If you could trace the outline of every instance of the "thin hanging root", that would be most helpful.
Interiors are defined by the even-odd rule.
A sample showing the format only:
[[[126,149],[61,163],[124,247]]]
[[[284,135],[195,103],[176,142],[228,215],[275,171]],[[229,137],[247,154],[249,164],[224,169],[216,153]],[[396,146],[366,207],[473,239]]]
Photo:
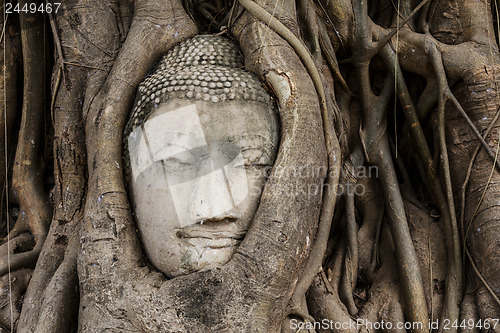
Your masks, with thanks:
[[[441,156],[442,165],[445,183],[445,187],[451,224],[453,244],[453,252],[455,257],[457,251],[460,252],[460,240],[456,218],[455,208],[451,178],[448,154],[445,133],[445,98],[443,96],[439,98],[438,107],[438,128]],[[458,303],[454,303],[456,300],[451,300],[447,297],[445,297],[445,305],[448,304],[451,312],[443,311],[441,318],[443,320],[450,318],[458,318],[459,314]],[[443,326],[440,327],[440,333],[444,330]]]
[[[52,33],[54,37],[54,43],[56,48],[57,54],[57,58],[58,66],[61,72],[58,75],[58,81],[54,90],[54,98],[57,92],[60,79],[59,75],[62,75],[64,81],[66,82],[66,79],[64,69],[64,60],[63,51],[60,39],[59,33],[55,16],[53,12],[49,14],[49,20]],[[53,110],[53,105],[55,101],[53,100],[51,104],[51,110]]]
[[[489,293],[498,305],[500,306],[500,299],[498,298],[493,290],[489,284],[484,278],[478,269],[467,247],[465,247],[465,251],[474,271]]]
[[[36,243],[32,251],[14,254],[9,258],[13,269],[33,264],[37,259],[46,237],[51,217],[51,209],[47,195],[44,190],[43,181],[43,173],[40,158],[43,148],[46,79],[44,70],[40,71],[40,64],[44,58],[44,33],[43,16],[39,14],[33,14],[20,12],[21,39],[23,47],[24,86],[22,116],[17,149],[13,171],[13,187],[19,198],[20,211],[26,214],[29,228]],[[4,274],[9,271],[7,258],[0,258],[0,275]],[[21,7],[28,3],[24,0],[18,1]]]
[[[389,41],[396,35],[398,31],[402,29],[409,21],[429,0],[422,0],[422,2],[412,11],[408,17],[399,24],[396,28],[392,30],[386,35],[370,49],[366,50],[366,54],[362,55],[367,59],[370,59],[380,52]],[[353,60],[351,56],[350,58],[344,59],[339,62],[342,64],[351,63]]]
[[[428,249],[429,265],[428,263],[429,274],[429,284],[430,306],[430,320],[434,322],[434,301],[433,282],[432,284],[433,278],[433,272],[432,265],[433,261],[432,254],[431,242],[430,229],[430,223],[427,230]]]
[[[465,233],[463,236],[464,256],[465,258],[465,252],[467,239],[469,232],[471,226],[474,219],[478,213],[480,207],[483,201],[490,183],[491,183],[492,178],[495,170],[495,165],[498,160],[498,156],[500,145],[500,133],[499,136],[497,143],[497,152],[494,159],[492,168],[486,184],[480,199],[475,209],[470,221],[467,226]]]
[[[321,270],[323,257],[325,253],[335,206],[336,196],[335,190],[340,174],[340,146],[333,125],[330,115],[325,92],[320,74],[311,56],[306,48],[302,43],[287,27],[277,20],[263,8],[251,0],[238,0],[241,5],[252,14],[263,22],[267,23],[269,27],[287,41],[297,53],[307,70],[314,84],[319,99],[322,117],[323,128],[326,144],[328,159],[328,169],[321,211],[320,220],[311,252],[302,276],[298,282],[294,293],[290,301],[292,311],[298,307],[305,294],[315,277]]]
[[[55,125],[54,116],[54,108],[55,106],[57,93],[60,87],[61,79],[66,82],[66,79],[64,69],[64,59],[61,42],[60,41],[60,36],[59,36],[55,17],[55,13],[49,13],[49,20],[51,28],[52,33],[54,37],[54,43],[56,47],[57,55],[57,61],[59,69],[58,70],[55,85],[53,91],[51,102],[50,111],[52,124]]]
[[[455,106],[479,140],[480,142],[494,162],[499,171],[500,169],[500,162],[495,159],[495,153],[488,144],[472,121],[458,101],[452,92],[446,80],[446,75],[442,61],[441,54],[434,42],[430,42],[426,44],[427,52],[431,55],[432,61],[433,66],[436,72],[438,78],[438,82],[439,90],[442,95],[442,99],[444,99],[444,104],[448,100],[452,101]]]
[[[329,66],[331,71],[334,78],[340,85],[350,96],[354,96],[354,95],[349,88],[342,75],[340,70],[333,46],[329,38],[325,27],[323,23],[319,21],[319,31],[320,35],[319,40],[321,47],[321,49]]]
[[[52,97],[50,109],[51,114],[51,118],[52,124],[55,124],[54,115],[54,108],[55,106],[57,93],[59,89],[61,81],[62,75],[64,71],[63,69],[59,68],[57,74],[55,85]]]

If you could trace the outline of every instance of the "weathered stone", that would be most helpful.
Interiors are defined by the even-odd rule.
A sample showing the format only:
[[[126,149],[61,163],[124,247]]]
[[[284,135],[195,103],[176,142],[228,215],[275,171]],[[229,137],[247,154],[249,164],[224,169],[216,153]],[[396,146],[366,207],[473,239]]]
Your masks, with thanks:
[[[178,45],[161,59],[153,73],[139,87],[135,104],[126,128],[124,139],[126,174],[136,220],[146,252],[154,265],[170,277],[213,268],[228,261],[243,238],[254,216],[268,172],[274,161],[278,142],[278,124],[276,111],[271,99],[257,78],[241,69],[242,63],[237,47],[228,39],[213,35],[196,37]],[[207,62],[203,66],[195,63]]]

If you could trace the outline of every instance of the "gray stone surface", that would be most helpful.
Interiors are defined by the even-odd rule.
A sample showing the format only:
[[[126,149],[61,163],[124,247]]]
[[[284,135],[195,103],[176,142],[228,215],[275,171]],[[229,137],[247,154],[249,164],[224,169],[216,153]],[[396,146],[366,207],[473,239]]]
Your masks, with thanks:
[[[243,238],[254,216],[267,175],[273,163],[277,149],[279,129],[276,110],[269,96],[256,77],[241,69],[242,64],[237,47],[225,37],[211,36],[197,36],[177,46],[161,59],[153,73],[139,87],[135,104],[125,131],[124,144],[128,187],[136,220],[145,249],[152,263],[169,277],[173,277],[222,265],[228,261]]]

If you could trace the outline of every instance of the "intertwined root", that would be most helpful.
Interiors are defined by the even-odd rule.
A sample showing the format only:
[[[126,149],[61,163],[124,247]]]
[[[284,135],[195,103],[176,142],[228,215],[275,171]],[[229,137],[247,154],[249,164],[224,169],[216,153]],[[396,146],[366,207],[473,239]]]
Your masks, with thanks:
[[[6,274],[0,277],[0,325],[10,330],[12,322],[16,322],[19,317],[23,300],[23,296],[28,285],[32,273],[32,269],[20,269],[11,273],[10,276]]]
[[[412,300],[404,305],[404,319],[419,320],[437,318],[442,310],[448,318],[493,318],[498,311],[484,283],[468,283],[460,315],[457,308],[462,297],[461,261],[467,252],[476,264],[476,274],[496,288],[498,216],[496,198],[490,191],[498,192],[498,172],[492,168],[496,137],[482,132],[497,111],[496,91],[482,92],[481,87],[496,88],[496,65],[499,57],[487,58],[481,34],[488,30],[472,26],[471,41],[456,45],[440,43],[428,32],[437,1],[430,6],[423,0],[424,11],[419,24],[409,16],[404,20],[412,29],[403,28],[399,17],[393,25],[402,29],[385,30],[368,18],[367,1],[319,1],[325,6],[327,26],[341,22],[337,32],[327,31],[312,9],[311,1],[301,0],[298,7],[309,34],[312,57],[304,62],[310,71],[325,59],[335,78],[347,93],[348,102],[338,110],[329,106],[329,114],[324,119],[336,119],[336,128],[344,118],[365,117],[356,123],[347,143],[351,146],[350,159],[361,157],[354,165],[364,165],[365,160],[380,167],[380,191],[387,198],[384,202],[351,195],[345,196],[344,210],[336,210],[335,222],[346,222],[335,228],[332,239],[324,227],[314,241],[312,268],[301,276],[289,307],[281,311],[310,321],[326,318],[348,323],[353,315],[375,322],[382,320],[403,321],[403,297]],[[56,312],[57,320],[47,320],[50,305],[64,306],[67,301],[60,295],[73,295],[76,284],[76,252],[65,249],[83,249],[79,263],[83,305],[80,319],[89,331],[102,329],[106,320],[96,320],[96,309],[107,309],[100,319],[110,319],[120,327],[128,328],[177,323],[169,302],[185,295],[182,311],[194,308],[191,297],[202,296],[186,287],[214,283],[207,291],[221,294],[231,288],[242,293],[247,290],[230,279],[237,274],[267,283],[279,275],[284,282],[290,271],[277,271],[273,260],[279,251],[274,249],[258,261],[253,249],[242,249],[230,268],[184,279],[192,284],[169,281],[144,266],[122,182],[120,166],[121,129],[136,86],[157,56],[195,30],[179,1],[139,1],[135,2],[136,16],[127,37],[131,15],[125,15],[118,20],[114,15],[125,11],[121,6],[111,8],[106,17],[108,26],[117,28],[127,41],[122,45],[116,34],[93,36],[112,45],[111,50],[95,48],[99,55],[85,53],[86,40],[69,26],[58,51],[61,58],[78,49],[85,58],[60,59],[59,78],[75,89],[66,89],[57,97],[61,110],[56,111],[56,154],[58,203],[54,225],[41,258],[42,266],[55,262],[49,269],[35,271],[26,304],[43,298],[43,305],[25,306],[23,326],[50,332],[52,323],[62,324],[65,316],[76,315],[76,310]],[[43,56],[35,48],[25,47],[25,97],[12,183],[22,215],[9,236],[11,240],[0,247],[0,267],[0,273],[6,273],[10,261],[13,299],[18,299],[32,272],[20,268],[33,266],[46,236],[51,209],[43,189],[41,155],[43,109],[41,91],[46,82],[29,61]],[[291,65],[298,61],[286,42],[278,38],[267,44],[271,30],[263,23],[235,13],[240,25],[240,43],[248,58],[246,65],[259,74],[276,93],[287,124],[283,133],[298,137],[307,133],[321,133],[321,125],[307,113],[328,101],[317,87],[330,84],[319,73],[312,73],[320,97],[302,89],[309,77]],[[398,149],[388,134],[386,117],[395,91],[407,116],[407,123],[403,128],[413,133],[410,142],[416,146],[425,190],[437,199],[440,222],[430,219],[415,198],[402,189],[396,176],[394,152]],[[309,232],[310,224],[293,230],[291,219],[260,219],[249,239],[260,246],[262,237],[285,254],[286,245],[273,242],[271,229],[295,240]],[[341,48],[353,49],[352,62],[358,75],[353,88],[361,88],[355,97],[340,74],[334,52]],[[462,108],[447,85],[460,80],[473,91],[462,92],[468,99],[481,93],[495,97],[484,104],[484,97]],[[429,144],[420,124],[438,102],[439,115],[435,145]],[[386,61],[388,79],[376,88],[369,63],[376,54]],[[425,77],[427,85],[417,102],[406,86],[406,71]],[[87,198],[86,168],[72,169],[72,164],[86,163],[84,136],[68,135],[85,120],[87,124],[87,141],[90,184]],[[453,192],[463,189],[461,223],[454,217]],[[217,1],[213,8],[198,1],[197,9],[210,21],[222,1]],[[465,0],[458,4],[466,17],[471,9],[479,12],[484,3]],[[172,26],[160,17],[173,7],[183,24]],[[1,324],[16,320],[18,312],[1,308]],[[88,199],[82,245],[76,237],[83,217],[83,202]],[[23,37],[23,44],[31,45],[39,29],[31,26]],[[291,123],[291,117],[309,117],[299,132]],[[471,167],[464,182],[462,166],[472,155]],[[473,68],[462,55],[471,53],[480,66]],[[77,6],[68,6],[86,20],[91,16]],[[411,2],[401,0],[402,13],[412,12]],[[444,106],[450,100],[461,113],[453,114]],[[321,271],[322,253],[327,244],[328,256]],[[295,1],[287,1],[283,7],[291,8],[295,17]],[[360,100],[362,106],[355,111],[348,106]],[[260,4],[272,9],[275,3],[258,0]],[[76,151],[75,163],[63,162]],[[133,309],[123,309],[122,304],[141,304]],[[263,20],[279,30],[274,18]],[[60,186],[72,176],[73,187]],[[102,300],[103,290],[110,291],[109,299]],[[153,21],[169,31],[163,35]],[[289,36],[300,54],[304,50]],[[398,165],[407,186],[409,178]],[[74,222],[75,226],[64,228],[64,222]],[[242,304],[233,300],[233,311]],[[308,288],[307,309],[303,296]],[[482,134],[481,147],[474,145]],[[471,250],[459,251],[467,243]],[[497,134],[494,117],[492,134]],[[8,120],[14,114],[4,110]],[[290,157],[300,149],[287,151]],[[200,302],[208,308],[211,300]],[[329,145],[330,154],[338,150]],[[68,148],[76,141],[77,149]],[[275,206],[285,209],[280,201]]]

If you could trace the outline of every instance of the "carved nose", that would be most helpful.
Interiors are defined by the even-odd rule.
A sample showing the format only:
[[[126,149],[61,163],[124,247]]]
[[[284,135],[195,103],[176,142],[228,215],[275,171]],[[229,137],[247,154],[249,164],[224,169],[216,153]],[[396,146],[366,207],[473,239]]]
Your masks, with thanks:
[[[211,169],[215,171],[204,175],[196,179],[192,194],[190,199],[189,210],[190,220],[194,223],[203,223],[211,221],[214,222],[221,221],[225,219],[233,220],[237,218],[236,207],[228,181],[222,169]],[[212,163],[210,161],[206,163]]]

